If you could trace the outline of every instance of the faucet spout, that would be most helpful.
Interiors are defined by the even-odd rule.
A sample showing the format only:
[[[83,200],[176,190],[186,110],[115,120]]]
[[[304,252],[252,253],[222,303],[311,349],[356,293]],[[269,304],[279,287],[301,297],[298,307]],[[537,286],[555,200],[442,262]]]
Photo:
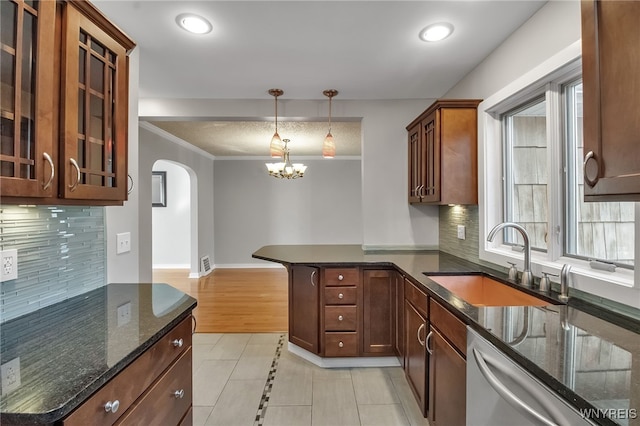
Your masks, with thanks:
[[[571,266],[567,264],[564,264],[561,270],[560,279],[561,288],[560,289],[560,294],[559,296],[562,301],[567,301],[569,297],[568,294],[568,290],[570,285],[569,280],[570,282],[570,276]]]
[[[492,228],[487,237],[488,242],[494,241],[493,240],[498,231],[508,227],[515,229],[522,235],[524,243],[524,268],[521,279],[521,285],[528,287],[532,287],[533,283],[533,275],[531,271],[531,262],[530,258],[531,256],[530,239],[526,229],[517,223],[509,222],[503,222]]]

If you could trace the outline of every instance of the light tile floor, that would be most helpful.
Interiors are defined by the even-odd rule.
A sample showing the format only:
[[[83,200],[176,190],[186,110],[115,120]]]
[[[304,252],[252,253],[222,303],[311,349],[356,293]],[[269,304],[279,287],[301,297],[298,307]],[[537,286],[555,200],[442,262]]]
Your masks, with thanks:
[[[212,425],[237,426],[303,426],[380,425],[384,426],[407,425],[428,425],[419,410],[401,367],[325,369],[316,366],[287,351],[286,335],[278,333],[250,334],[208,334],[196,333],[193,340],[193,384],[194,426]],[[281,348],[277,357],[279,342]]]

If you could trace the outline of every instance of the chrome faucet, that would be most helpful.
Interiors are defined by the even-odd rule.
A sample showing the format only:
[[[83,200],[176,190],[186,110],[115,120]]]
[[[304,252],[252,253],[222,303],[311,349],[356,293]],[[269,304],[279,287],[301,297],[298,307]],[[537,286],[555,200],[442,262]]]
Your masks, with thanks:
[[[570,275],[571,266],[567,264],[564,264],[561,270],[560,277],[560,293],[559,298],[564,301],[568,300],[569,297],[568,294]]]
[[[506,222],[496,225],[489,233],[487,239],[490,243],[492,241],[498,231],[504,228],[509,227],[513,228],[518,231],[522,235],[524,242],[524,269],[521,278],[521,284],[526,287],[532,287],[533,283],[533,275],[531,271],[531,266],[530,259],[531,255],[530,240],[529,236],[525,228],[518,224],[510,222]]]

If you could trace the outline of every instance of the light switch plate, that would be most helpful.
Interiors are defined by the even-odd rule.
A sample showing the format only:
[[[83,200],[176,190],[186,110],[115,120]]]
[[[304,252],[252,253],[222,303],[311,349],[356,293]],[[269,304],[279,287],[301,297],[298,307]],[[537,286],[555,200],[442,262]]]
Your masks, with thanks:
[[[466,227],[463,225],[458,225],[457,228],[457,238],[463,240],[467,239],[466,238]]]
[[[2,250],[0,255],[1,259],[0,270],[0,282],[6,282],[4,281],[14,280],[18,278],[18,254],[16,249],[11,249],[7,250]]]
[[[116,254],[120,254],[132,251],[131,250],[131,232],[126,232],[124,233],[118,233],[116,236],[116,243],[117,245],[116,250]]]
[[[16,389],[21,386],[20,362],[20,358],[16,357],[0,366],[0,375],[2,386],[1,392],[3,396]]]
[[[119,327],[125,325],[131,321],[131,302],[127,302],[117,307],[117,326]]]

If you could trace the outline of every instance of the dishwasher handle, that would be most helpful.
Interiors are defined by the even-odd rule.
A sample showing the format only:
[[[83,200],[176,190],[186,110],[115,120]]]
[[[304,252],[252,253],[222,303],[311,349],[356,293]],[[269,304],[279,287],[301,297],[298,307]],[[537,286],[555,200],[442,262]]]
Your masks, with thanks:
[[[478,367],[482,375],[498,394],[515,409],[534,423],[550,426],[559,426],[556,422],[548,419],[528,405],[519,398],[512,392],[501,382],[497,378],[490,370],[485,359],[482,355],[482,353],[474,347],[472,351]]]

